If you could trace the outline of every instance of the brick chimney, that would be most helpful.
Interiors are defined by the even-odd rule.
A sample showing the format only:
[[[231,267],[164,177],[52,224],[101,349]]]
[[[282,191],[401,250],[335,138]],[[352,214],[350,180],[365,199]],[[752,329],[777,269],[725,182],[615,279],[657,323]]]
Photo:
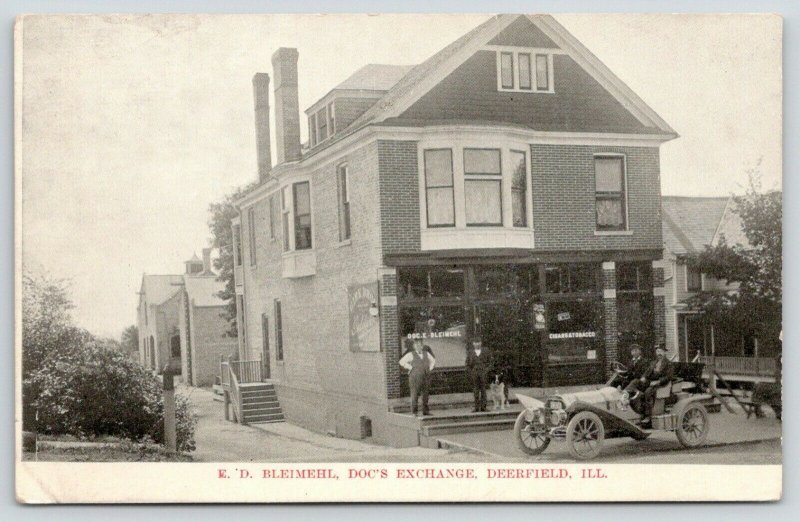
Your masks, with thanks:
[[[269,87],[270,79],[268,74],[264,73],[256,73],[252,80],[254,96],[255,129],[256,137],[256,149],[257,153],[259,181],[264,182],[268,176],[271,169],[271,154],[269,108]]]
[[[211,248],[203,248],[202,253],[203,275],[211,275],[215,273],[212,270],[210,257],[211,253]]]
[[[299,160],[301,155],[298,89],[298,73],[297,66],[299,54],[296,48],[279,48],[272,56],[275,102],[276,152],[277,164]]]

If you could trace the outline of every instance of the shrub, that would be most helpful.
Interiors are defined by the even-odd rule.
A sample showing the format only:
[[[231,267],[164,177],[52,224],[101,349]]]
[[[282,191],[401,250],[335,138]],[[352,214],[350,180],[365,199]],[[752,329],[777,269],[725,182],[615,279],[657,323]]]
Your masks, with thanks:
[[[104,435],[118,436],[138,441],[148,438],[163,444],[163,393],[160,381],[120,350],[112,348],[90,338],[80,349],[60,352],[57,357],[47,357],[24,383],[33,408],[38,412],[37,429],[43,433],[61,435],[67,434],[92,438]],[[176,400],[177,434],[177,450],[190,451],[195,450],[194,435],[196,418],[186,397],[178,396]]]

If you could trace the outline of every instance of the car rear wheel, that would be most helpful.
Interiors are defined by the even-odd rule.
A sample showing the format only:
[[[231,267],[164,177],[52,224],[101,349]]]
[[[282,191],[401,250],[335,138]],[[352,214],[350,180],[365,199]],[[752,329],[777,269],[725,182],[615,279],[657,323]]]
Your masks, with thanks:
[[[600,453],[604,439],[604,427],[599,416],[592,412],[588,411],[582,411],[573,416],[569,422],[566,429],[566,439],[567,445],[570,455],[576,459],[585,460],[594,458]]]
[[[676,435],[679,441],[684,447],[691,448],[697,447],[703,444],[706,440],[710,427],[707,411],[703,405],[699,403],[692,403],[681,409],[677,415],[677,419]]]
[[[538,455],[545,451],[549,444],[551,439],[547,436],[545,426],[538,423],[534,419],[529,421],[526,417],[526,411],[522,411],[516,420],[514,427],[514,434],[519,448],[524,452],[530,455]]]

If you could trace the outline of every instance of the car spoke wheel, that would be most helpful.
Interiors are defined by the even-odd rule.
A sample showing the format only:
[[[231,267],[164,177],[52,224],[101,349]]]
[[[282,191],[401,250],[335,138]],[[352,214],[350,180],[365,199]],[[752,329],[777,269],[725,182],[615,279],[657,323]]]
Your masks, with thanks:
[[[600,452],[604,441],[604,427],[599,416],[592,412],[588,411],[582,411],[573,416],[569,422],[566,429],[566,439],[569,452],[574,458],[582,460],[595,458]]]
[[[518,447],[524,452],[530,455],[536,455],[540,454],[548,447],[551,439],[547,436],[546,427],[542,424],[538,423],[534,420],[528,420],[526,417],[526,411],[522,411],[516,420],[514,427],[514,432]]]
[[[708,415],[704,405],[697,403],[693,403],[688,405],[679,412],[677,416],[677,422],[676,435],[680,443],[685,447],[696,447],[702,445],[706,440],[710,426]]]

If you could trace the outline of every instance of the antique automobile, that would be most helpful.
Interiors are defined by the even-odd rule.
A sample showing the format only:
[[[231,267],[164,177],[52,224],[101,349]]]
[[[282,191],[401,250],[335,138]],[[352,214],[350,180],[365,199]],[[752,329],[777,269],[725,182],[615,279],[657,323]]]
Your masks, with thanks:
[[[514,434],[521,451],[531,455],[538,455],[545,451],[552,440],[566,441],[569,454],[576,459],[592,459],[600,453],[605,439],[628,437],[638,440],[644,440],[656,431],[674,432],[680,444],[688,448],[698,447],[705,442],[710,428],[708,414],[703,402],[712,399],[710,394],[701,393],[703,364],[693,363],[676,363],[673,381],[657,389],[650,424],[642,423],[641,404],[639,400],[630,401],[628,394],[617,387],[610,386],[615,376],[627,374],[628,369],[616,360],[611,365],[614,374],[604,386],[596,390],[557,394],[549,397],[543,402],[532,397],[516,394],[524,409],[515,421]]]

